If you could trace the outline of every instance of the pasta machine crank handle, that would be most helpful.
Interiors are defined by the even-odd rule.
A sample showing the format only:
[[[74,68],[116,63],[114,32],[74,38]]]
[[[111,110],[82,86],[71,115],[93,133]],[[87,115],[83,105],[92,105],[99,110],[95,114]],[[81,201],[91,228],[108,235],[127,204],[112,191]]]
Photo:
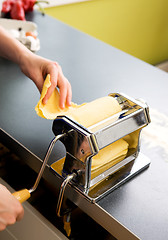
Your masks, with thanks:
[[[49,158],[55,144],[59,139],[66,135],[66,133],[62,133],[64,134],[60,134],[54,137],[54,138],[50,143],[44,159],[43,163],[36,179],[35,183],[32,188],[28,190],[29,189],[24,189],[14,192],[12,195],[21,203],[25,202],[26,200],[30,198],[32,192],[34,192],[37,188],[43,173]]]

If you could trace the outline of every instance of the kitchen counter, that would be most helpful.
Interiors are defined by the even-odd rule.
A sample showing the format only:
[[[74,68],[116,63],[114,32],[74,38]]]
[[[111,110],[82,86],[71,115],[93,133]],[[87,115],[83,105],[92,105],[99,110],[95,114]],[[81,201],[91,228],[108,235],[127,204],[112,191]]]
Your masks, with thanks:
[[[73,101],[79,104],[85,102],[93,100],[100,97],[105,96],[111,92],[122,92],[136,98],[142,98],[146,100],[150,108],[165,116],[168,114],[167,103],[168,74],[111,46],[66,25],[57,20],[47,16],[43,16],[37,12],[30,14],[29,19],[35,22],[38,27],[39,38],[41,43],[41,49],[37,54],[42,56],[59,62],[62,67],[64,73],[71,83],[73,91]],[[151,159],[151,164],[149,168],[96,203],[91,207],[84,199],[79,203],[79,207],[107,230],[111,234],[118,239],[142,239],[146,240],[155,239],[166,239],[168,234],[167,226],[168,218],[168,190],[167,186],[168,178],[168,156],[163,147],[159,145],[150,146],[150,142],[145,141],[147,138],[145,134],[142,140],[141,152]],[[43,159],[49,143],[53,136],[52,129],[52,121],[43,119],[37,116],[34,108],[40,96],[33,82],[23,75],[15,64],[0,58],[0,128],[0,140],[17,152],[32,169],[38,172],[42,159]],[[55,161],[64,155],[65,151],[61,143],[57,143],[52,159]],[[45,172],[44,177],[49,176],[51,181],[55,181],[51,173]],[[49,164],[54,161],[50,159]],[[165,131],[167,126],[165,123]]]

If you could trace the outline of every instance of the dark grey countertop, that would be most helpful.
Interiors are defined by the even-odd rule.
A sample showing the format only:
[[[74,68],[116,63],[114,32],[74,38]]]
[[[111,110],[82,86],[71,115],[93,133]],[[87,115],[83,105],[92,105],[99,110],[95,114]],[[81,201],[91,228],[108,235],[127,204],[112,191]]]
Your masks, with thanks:
[[[73,102],[80,103],[90,101],[113,92],[122,92],[136,98],[142,98],[146,100],[150,108],[155,109],[168,116],[167,102],[168,98],[167,92],[168,86],[168,74],[119,50],[72,28],[52,18],[35,12],[30,15],[30,19],[37,23],[41,49],[37,54],[59,62],[63,69],[65,75],[72,84],[73,94]],[[168,217],[168,189],[167,185],[168,179],[168,163],[163,156],[163,149],[159,147],[152,148],[142,142],[141,151],[151,159],[151,164],[149,168],[98,202],[98,205],[106,210],[118,221],[140,238],[146,240],[155,239],[160,240],[167,239],[168,231],[167,227]],[[52,129],[52,121],[43,119],[37,116],[34,108],[40,96],[34,84],[26,77],[21,73],[19,68],[15,64],[0,58],[0,127],[18,141],[35,155],[42,159],[43,158],[49,143],[53,136]],[[62,146],[58,143],[57,148],[56,159],[59,159],[64,153]]]

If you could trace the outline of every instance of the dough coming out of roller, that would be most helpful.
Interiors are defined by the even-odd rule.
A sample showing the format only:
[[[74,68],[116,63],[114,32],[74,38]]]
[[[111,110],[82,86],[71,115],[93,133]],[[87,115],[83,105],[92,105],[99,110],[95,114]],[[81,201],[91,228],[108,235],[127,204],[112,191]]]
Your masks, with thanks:
[[[110,96],[103,97],[95,100],[91,102],[79,105],[72,103],[72,106],[68,108],[67,105],[64,110],[59,108],[59,93],[56,88],[52,95],[45,106],[42,102],[42,100],[47,92],[47,89],[51,86],[50,79],[50,75],[48,75],[45,81],[40,99],[35,109],[38,115],[44,118],[51,119],[55,119],[59,115],[65,115],[69,117],[87,128],[121,111],[122,110],[117,100]],[[124,159],[127,153],[128,149],[128,143],[122,139],[120,139],[103,149],[99,151],[97,155],[93,157],[92,164],[92,176],[99,174],[100,170],[106,170],[120,161]]]
[[[119,139],[119,140],[113,143],[102,149],[98,152],[98,154],[93,157],[92,158],[91,177],[92,178],[96,177],[98,175],[116,164],[125,158],[127,154],[128,150],[128,144],[125,140],[121,139]],[[101,165],[101,169],[100,167]]]

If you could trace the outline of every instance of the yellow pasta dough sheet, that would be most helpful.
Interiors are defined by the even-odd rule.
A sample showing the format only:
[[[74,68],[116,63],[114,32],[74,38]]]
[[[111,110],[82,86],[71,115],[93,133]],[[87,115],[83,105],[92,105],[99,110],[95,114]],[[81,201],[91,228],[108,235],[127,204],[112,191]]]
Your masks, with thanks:
[[[100,150],[97,155],[96,155],[92,158],[91,177],[92,178],[93,178],[100,174],[124,159],[126,157],[128,150],[128,144],[125,140],[121,139],[119,139],[119,140],[115,142]]]
[[[45,80],[42,91],[40,99],[37,104],[35,108],[36,112],[40,117],[48,119],[54,119],[59,115],[67,115],[65,114],[69,111],[69,107],[65,106],[64,110],[59,107],[59,100],[60,98],[59,93],[57,89],[55,89],[51,96],[48,100],[47,104],[43,104],[42,101],[46,94],[48,89],[51,85],[50,79],[50,75],[48,74]],[[70,108],[77,108],[78,106],[76,104],[72,103],[72,107]]]
[[[50,75],[47,75],[42,91],[40,99],[35,109],[39,116],[48,119],[55,119],[59,115],[65,115],[69,117],[85,127],[89,127],[121,111],[121,108],[117,100],[110,96],[99,98],[91,102],[79,105],[72,103],[71,107],[64,106],[66,108],[62,110],[59,106],[59,93],[56,88],[48,101],[45,105],[41,102],[46,94],[48,89],[51,85],[50,79]],[[111,144],[105,148],[99,151],[99,153],[93,157],[92,162],[92,177],[101,173],[125,158],[128,150],[128,145],[127,141],[121,139]]]
[[[88,103],[83,103],[82,105],[78,105],[74,103],[72,103],[70,107],[64,106],[66,107],[62,110],[59,106],[59,97],[60,99],[59,93],[57,89],[56,88],[45,106],[42,102],[42,101],[46,94],[48,89],[51,85],[50,79],[50,75],[48,74],[44,83],[40,99],[35,108],[36,111],[39,116],[48,119],[55,119],[57,116],[62,115],[66,115],[80,124],[86,127],[92,126],[93,125],[121,111],[121,108],[117,101],[117,100],[112,97],[108,96],[100,98]]]

